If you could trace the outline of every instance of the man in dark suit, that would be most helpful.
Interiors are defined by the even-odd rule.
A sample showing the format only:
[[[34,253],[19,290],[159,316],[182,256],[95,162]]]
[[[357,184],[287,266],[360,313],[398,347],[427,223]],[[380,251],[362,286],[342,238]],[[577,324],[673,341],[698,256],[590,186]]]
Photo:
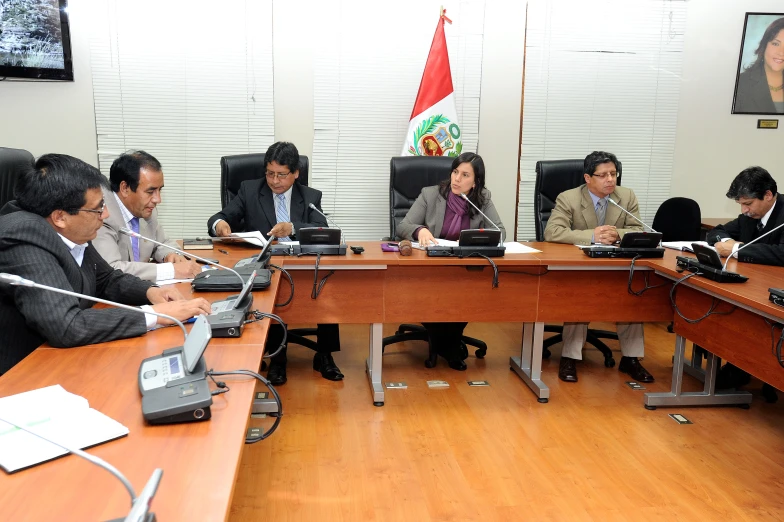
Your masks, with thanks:
[[[726,196],[740,204],[742,213],[736,219],[715,228],[707,234],[706,241],[713,245],[722,257],[732,256],[743,262],[780,266],[784,266],[784,227],[762,238],[743,249],[743,245],[771,231],[784,222],[784,195],[777,194],[777,184],[768,171],[755,165],[744,170],[732,181]],[[750,377],[748,373],[728,363],[718,372],[716,389],[732,388],[748,384]],[[765,390],[766,396],[773,390]]]
[[[328,227],[327,221],[321,214],[310,208],[310,203],[321,210],[321,192],[296,182],[299,175],[299,154],[297,148],[290,142],[277,142],[270,146],[265,155],[266,179],[249,180],[242,182],[238,193],[222,211],[212,216],[208,221],[209,235],[225,237],[243,225],[246,230],[257,230],[282,242],[296,240],[300,229],[310,227]],[[313,369],[319,371],[325,379],[339,381],[344,377],[335,363],[331,353],[340,350],[339,329],[337,324],[318,324],[316,353],[313,360]],[[286,382],[286,347],[271,362],[267,378],[273,384],[280,385]],[[268,342],[269,346],[278,346],[283,332],[273,324],[269,331]]]
[[[16,201],[9,202],[0,213],[0,272],[12,274],[46,285],[132,305],[152,305],[151,310],[184,320],[198,314],[210,312],[210,305],[204,299],[184,300],[177,290],[159,288],[109,266],[91,244],[107,215],[102,190],[107,181],[96,168],[67,155],[50,154],[40,157],[34,167],[20,177],[16,187]],[[156,324],[167,324],[166,319],[118,308],[92,309],[93,302],[30,287],[3,285],[0,289],[0,374],[4,373],[45,341],[55,347],[72,347],[141,335]]]

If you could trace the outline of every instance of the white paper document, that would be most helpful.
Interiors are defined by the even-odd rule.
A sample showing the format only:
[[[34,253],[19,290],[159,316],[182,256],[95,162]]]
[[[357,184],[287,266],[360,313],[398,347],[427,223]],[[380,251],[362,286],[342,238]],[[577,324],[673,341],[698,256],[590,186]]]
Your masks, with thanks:
[[[124,436],[129,433],[128,428],[98,411],[89,407],[88,401],[82,397],[68,392],[58,385],[43,388],[22,393],[0,399],[0,418],[7,419],[32,430],[46,437],[66,445],[82,449]],[[0,467],[9,473],[67,454],[66,450],[0,420]]]
[[[212,241],[235,242],[246,242],[260,247],[264,247],[268,241],[260,231],[251,231],[249,232],[241,232],[233,233],[227,237],[212,237]]]
[[[537,253],[541,252],[541,251],[525,245],[515,242],[504,242],[505,254],[532,253]]]
[[[694,253],[693,252],[691,245],[695,243],[705,246],[710,247],[711,245],[704,241],[674,241],[672,242],[662,242],[661,245],[666,248],[690,252]]]

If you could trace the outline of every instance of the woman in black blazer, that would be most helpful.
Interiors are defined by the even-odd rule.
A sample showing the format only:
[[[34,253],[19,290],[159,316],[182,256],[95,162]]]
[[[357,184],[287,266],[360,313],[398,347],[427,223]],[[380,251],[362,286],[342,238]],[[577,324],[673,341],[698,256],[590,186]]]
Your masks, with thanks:
[[[780,18],[771,23],[765,32],[755,52],[757,60],[739,75],[734,108],[734,113],[769,114],[784,114],[784,18]]]

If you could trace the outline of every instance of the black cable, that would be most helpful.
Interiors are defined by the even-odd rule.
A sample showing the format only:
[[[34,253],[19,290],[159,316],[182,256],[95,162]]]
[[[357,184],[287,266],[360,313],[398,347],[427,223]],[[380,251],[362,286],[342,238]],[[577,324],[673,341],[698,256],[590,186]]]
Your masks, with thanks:
[[[665,286],[670,283],[666,281],[665,282],[657,285],[651,286],[649,284],[649,275],[650,271],[645,271],[643,276],[645,285],[643,289],[639,291],[632,290],[632,285],[635,265],[635,261],[641,257],[640,255],[637,255],[631,259],[630,269],[627,290],[629,294],[637,296],[641,296],[648,290]]]
[[[222,381],[216,381],[213,376],[213,374],[207,374],[219,389],[211,391],[211,395],[214,396],[229,392],[230,388]]]
[[[733,305],[731,310],[727,312],[715,312],[715,310],[719,305],[722,302],[713,296],[711,305],[708,311],[702,316],[696,319],[690,319],[684,316],[679,309],[676,303],[676,290],[678,285],[688,279],[696,275],[704,275],[700,272],[694,272],[683,277],[674,283],[670,291],[670,298],[671,304],[678,315],[685,321],[691,324],[695,324],[705,319],[711,315],[728,315],[734,312],[737,307]]]
[[[244,443],[249,444],[256,443],[269,437],[277,428],[283,415],[282,404],[279,394],[270,382],[259,374],[249,370],[238,370],[221,372],[210,369],[205,373],[210,376],[235,375],[245,375],[253,377],[262,382],[270,391],[274,398],[278,408],[277,414],[271,416],[275,416],[275,421],[269,430],[258,437],[246,438]]]
[[[316,255],[316,260],[314,270],[314,278],[313,287],[311,293],[311,299],[317,299],[321,292],[328,278],[334,275],[335,271],[332,270],[325,276],[319,281],[318,277],[321,254],[321,252],[305,252],[298,254],[298,258],[305,255]]]
[[[777,360],[780,366],[784,367],[784,359],[782,359],[782,347],[784,344],[784,325],[777,323],[772,323],[767,320],[767,318],[763,318],[766,323],[770,326],[771,340],[771,346],[772,354]],[[777,342],[775,338],[775,331],[776,327],[782,328],[782,331]]]
[[[481,257],[487,260],[490,264],[493,270],[492,288],[497,288],[499,284],[499,272],[497,266],[492,259],[485,255],[478,252],[473,252],[464,257]]]
[[[280,317],[274,314],[261,312],[262,311],[255,310],[251,311],[255,319],[246,320],[244,324],[248,324],[259,321],[264,318],[268,318],[277,322],[283,327],[283,334],[282,341],[278,348],[272,353],[266,353],[263,358],[271,358],[279,354],[287,344],[287,326]]]
[[[548,267],[539,267],[545,269],[539,273],[533,273],[521,271],[513,270],[500,270],[499,268],[499,273],[503,273],[516,274],[526,275],[534,277],[540,277],[547,274],[550,271]]]
[[[285,276],[288,281],[290,285],[290,295],[288,299],[283,303],[277,303],[273,306],[278,307],[282,307],[286,306],[293,300],[294,294],[294,283],[292,278],[289,272],[283,268],[273,264],[269,263],[268,266],[272,267],[278,270]]]

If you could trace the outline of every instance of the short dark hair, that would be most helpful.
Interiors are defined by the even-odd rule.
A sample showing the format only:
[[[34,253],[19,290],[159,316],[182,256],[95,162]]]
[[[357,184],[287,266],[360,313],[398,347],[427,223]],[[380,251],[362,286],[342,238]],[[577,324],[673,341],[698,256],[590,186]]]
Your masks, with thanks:
[[[147,169],[155,171],[162,171],[161,163],[153,156],[141,150],[133,151],[134,150],[123,153],[111,164],[109,177],[111,184],[111,189],[114,193],[119,192],[121,182],[125,181],[133,192],[136,192],[139,183],[140,173],[141,169]]]
[[[774,39],[779,32],[784,28],[784,17],[774,20],[765,31],[755,52],[757,59],[746,69],[750,69],[758,65],[762,66],[764,62],[764,53],[769,42]]]
[[[745,169],[738,174],[732,182],[726,195],[727,198],[737,201],[741,198],[748,198],[763,199],[769,189],[774,196],[777,194],[777,184],[766,169],[758,166],[754,166]]]
[[[46,218],[55,210],[63,210],[74,216],[85,203],[86,192],[91,189],[108,187],[108,182],[98,169],[77,158],[62,154],[47,154],[40,157],[32,168],[23,173],[18,180],[15,189],[15,197],[20,208]]]
[[[594,151],[584,158],[584,173],[591,175],[595,173],[597,167],[602,164],[609,162],[611,162],[615,165],[617,173],[620,171],[617,158],[614,154],[602,151]]]
[[[474,182],[475,187],[470,190],[467,195],[468,199],[475,205],[481,209],[486,202],[482,192],[485,187],[486,176],[484,163],[482,157],[477,154],[470,152],[464,152],[452,160],[451,169],[452,173],[458,166],[464,163],[470,163],[473,169],[475,178]],[[450,191],[451,178],[441,182],[439,191],[442,197],[447,198]],[[469,205],[469,216],[477,215],[477,211]]]
[[[274,161],[282,166],[286,166],[291,173],[297,172],[299,169],[299,153],[296,147],[293,143],[280,141],[273,144],[269,147],[265,154],[264,163],[265,170],[269,164]]]

